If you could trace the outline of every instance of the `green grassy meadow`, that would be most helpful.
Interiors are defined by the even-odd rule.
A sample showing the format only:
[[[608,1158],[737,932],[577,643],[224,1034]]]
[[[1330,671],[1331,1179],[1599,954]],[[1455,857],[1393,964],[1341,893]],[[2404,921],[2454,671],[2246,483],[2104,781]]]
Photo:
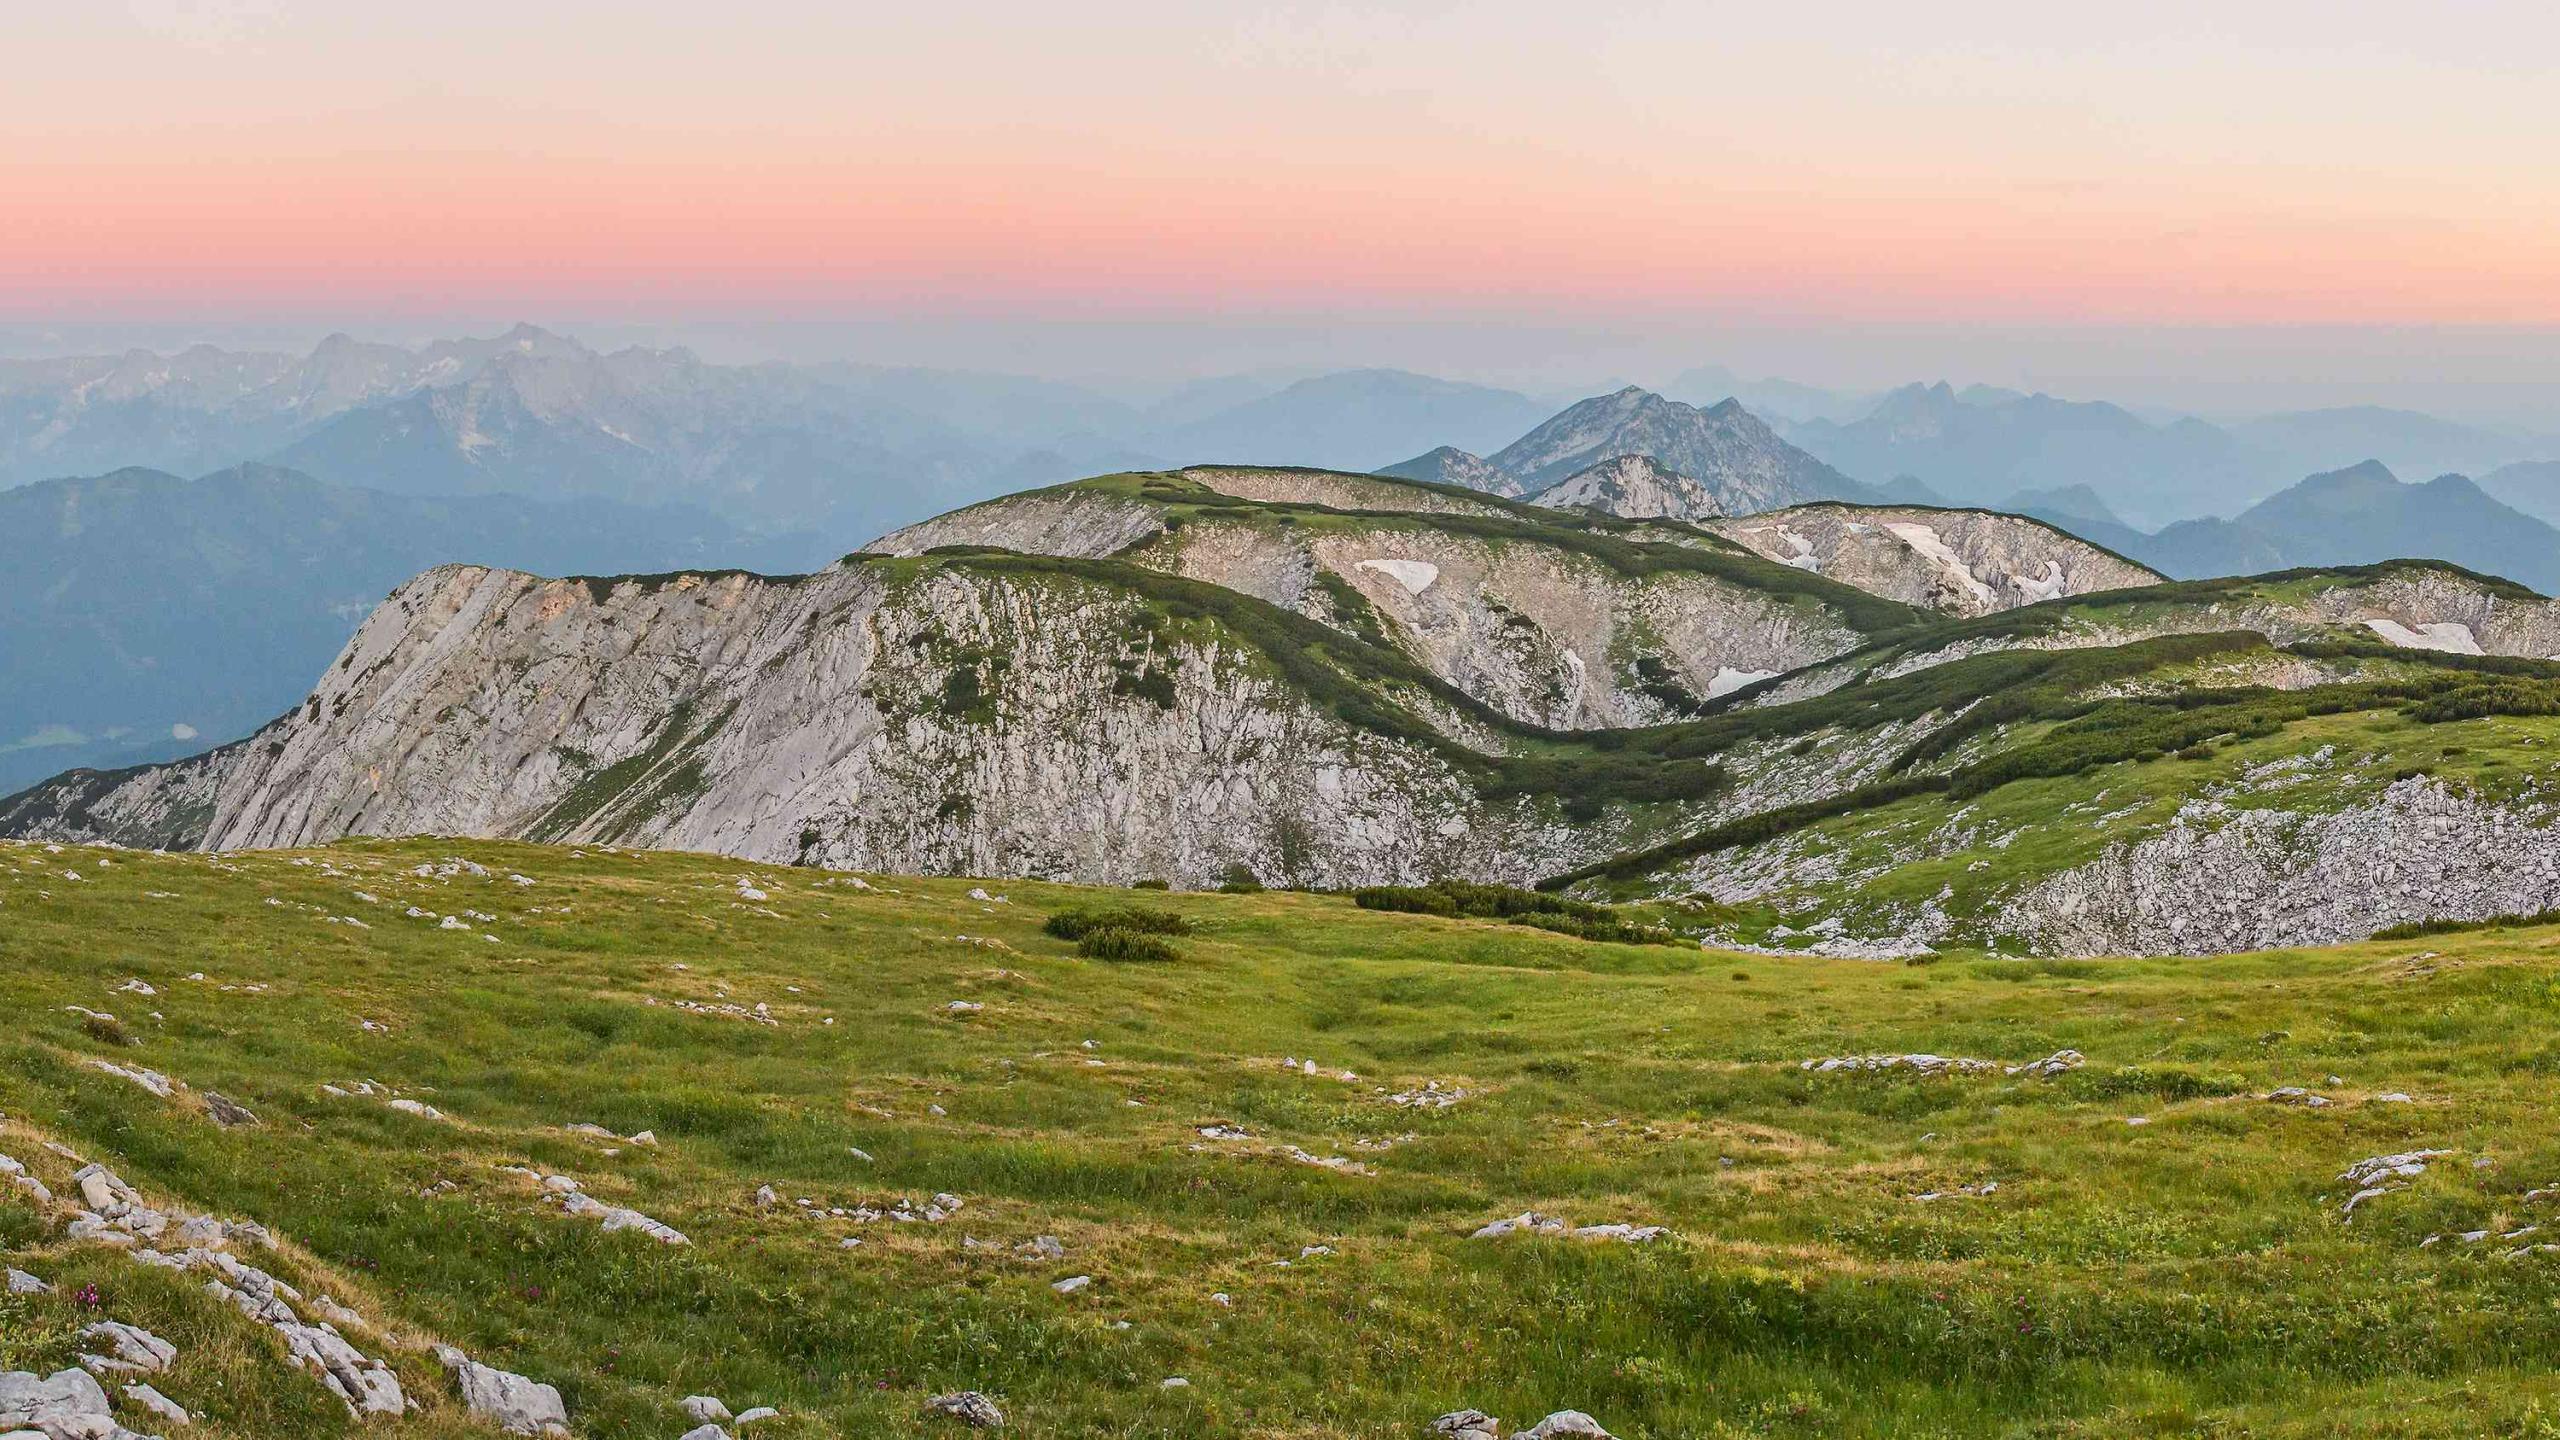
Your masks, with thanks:
[[[1517,1424],[1580,1408],[1621,1436],[2538,1436],[2560,1434],[2560,1258],[2511,1233],[2560,1217],[2560,1155],[2560,930],[2503,930],[2204,960],[2025,961],[1959,954],[1917,966],[1591,942],[1505,923],[1366,911],[1337,895],[1104,892],[1024,882],[837,877],[708,857],[431,840],[209,857],[0,845],[0,1149],[65,1193],[74,1153],[107,1164],[157,1203],[266,1224],[283,1248],[254,1262],[363,1311],[422,1411],[358,1426],[261,1330],[187,1278],[72,1241],[16,1189],[0,1188],[0,1259],[55,1283],[54,1294],[0,1300],[0,1369],[56,1369],[98,1315],[146,1326],[182,1352],[158,1388],[203,1414],[201,1440],[483,1436],[424,1347],[439,1340],[561,1388],[581,1437],[674,1437],[687,1393],[782,1409],[759,1440],[958,1433],[922,1411],[934,1392],[984,1390],[1018,1436],[1417,1437],[1436,1413],[1473,1405]],[[1089,961],[1042,924],[1071,906],[1160,905],[1193,923],[1171,963]],[[1808,1057],[1922,1051],[2018,1064],[2071,1048],[2087,1063],[2055,1078],[1805,1072]],[[675,1248],[565,1215],[502,1165],[564,1174],[691,1237]],[[1530,1208],[1574,1222],[1667,1225],[1651,1245],[1469,1232]],[[2457,1151],[2341,1220],[2350,1163],[2419,1148]],[[939,1223],[827,1215],[948,1193],[964,1207]],[[170,1100],[87,1065],[96,1058],[163,1072],[191,1088]],[[249,1106],[262,1123],[225,1130],[203,1113],[207,1089]],[[1392,1103],[1429,1082],[1465,1096],[1442,1109]],[[442,1121],[392,1111],[358,1082],[435,1107]],[[2283,1085],[2326,1096],[2319,1109],[2260,1098]],[[572,1133],[585,1122],[655,1147]],[[1045,1234],[1063,1259],[1016,1251]]]

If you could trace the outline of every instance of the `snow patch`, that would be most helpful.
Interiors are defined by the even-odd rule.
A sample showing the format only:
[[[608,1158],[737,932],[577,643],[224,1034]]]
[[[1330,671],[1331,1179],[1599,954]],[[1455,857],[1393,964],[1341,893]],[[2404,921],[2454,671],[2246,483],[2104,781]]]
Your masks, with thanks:
[[[2412,628],[2390,619],[2370,618],[2364,624],[2389,643],[2406,648],[2418,648],[2479,656],[2485,653],[2468,625],[2455,622],[2426,623]]]
[[[1705,697],[1710,700],[1773,677],[1781,672],[1740,670],[1729,667],[1719,667],[1718,672],[1708,684]]]
[[[2066,577],[2060,562],[2049,558],[2045,562],[2045,571],[2041,577],[2011,576],[2010,581],[2026,598],[2028,604],[2060,598],[2066,593]]]
[[[1401,559],[1373,559],[1357,562],[1356,568],[1384,574],[1414,595],[1419,595],[1437,580],[1439,573],[1438,566],[1429,562]]]
[[[1907,522],[1888,522],[1885,528],[1924,557],[1935,563],[1953,580],[1986,606],[1996,605],[1996,595],[1945,543],[1937,531],[1929,525]]]

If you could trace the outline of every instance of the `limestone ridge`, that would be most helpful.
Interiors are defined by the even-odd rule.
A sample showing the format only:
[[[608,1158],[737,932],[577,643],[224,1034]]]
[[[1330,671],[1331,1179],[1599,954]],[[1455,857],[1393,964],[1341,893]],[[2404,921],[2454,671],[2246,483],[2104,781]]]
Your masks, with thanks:
[[[1436,708],[1454,731],[1487,722],[1390,666],[1368,693],[1327,701],[1322,660],[1222,622],[1207,587],[1160,576],[1153,596],[1068,562],[990,556],[856,562],[795,582],[734,575],[587,582],[447,566],[405,585],[370,618],[306,703],[246,742],[193,761],[103,777],[75,775],[9,802],[7,829],[223,848],[307,844],[347,835],[458,833],[706,850],[766,861],[881,870],[1212,882],[1238,866],[1312,885],[1476,872],[1522,880],[1606,845],[1611,826],[1567,822],[1543,796],[1498,793],[1474,755],[1413,714]],[[1273,625],[1277,612],[1239,598],[1251,624]]]
[[[2389,924],[2560,905],[2545,769],[2560,759],[2560,611],[2522,586],[2420,562],[2171,585],[2035,522],[1971,512],[1824,505],[1703,525],[1529,505],[1452,487],[1322,471],[1221,467],[1106,477],[953,511],[807,577],[711,572],[558,580],[470,565],[428,570],[376,608],[303,704],[245,740],[172,765],[66,775],[0,803],[0,835],[221,850],[417,832],[672,848],[842,869],[1209,884],[1237,874],[1308,888],[1465,877],[1708,897],[1735,910],[1734,943],[1866,953],[1994,942],[2061,954],[2331,939]],[[2197,869],[2242,857],[2276,919],[2255,929],[2209,906]],[[2428,873],[2356,871],[2361,846],[2405,846],[2427,833]],[[2474,884],[2503,853],[2533,862]]]
[[[1921,613],[1760,559],[1692,527],[1617,524],[1435,487],[1318,471],[1201,468],[1163,476],[1109,478],[977,505],[882,538],[873,552],[909,556],[941,546],[982,546],[1092,559],[1107,556],[1241,592],[1349,633],[1384,638],[1450,684],[1518,721],[1552,729],[1610,728],[1680,719],[1739,685],[1844,652],[1879,634],[1925,622]]]

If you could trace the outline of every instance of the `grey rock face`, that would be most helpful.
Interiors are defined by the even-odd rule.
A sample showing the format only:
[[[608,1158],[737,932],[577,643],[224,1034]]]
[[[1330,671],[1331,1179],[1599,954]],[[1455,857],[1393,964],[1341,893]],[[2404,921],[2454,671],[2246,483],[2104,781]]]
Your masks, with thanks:
[[[1859,484],[1789,443],[1732,399],[1703,410],[1633,387],[1573,405],[1490,458],[1493,465],[1520,478],[1534,493],[1615,455],[1647,455],[1664,468],[1695,479],[1714,497],[1720,514],[1748,514],[1816,500],[1845,498],[1862,492]]]
[[[936,565],[902,576],[873,561],[790,582],[735,575],[602,585],[466,567],[433,570],[396,593],[368,620],[306,704],[253,740],[197,765],[128,775],[75,826],[66,815],[37,829],[96,836],[103,814],[169,825],[180,808],[201,807],[204,848],[292,845],[355,835],[431,833],[621,842],[858,869],[1209,883],[1237,864],[1303,885],[1367,883],[1454,872],[1525,881],[1606,841],[1518,804],[1487,804],[1437,751],[1342,723],[1219,633],[1150,639],[1160,621],[1125,592],[1075,579]],[[1128,691],[1135,666],[1166,672],[1174,705]]]

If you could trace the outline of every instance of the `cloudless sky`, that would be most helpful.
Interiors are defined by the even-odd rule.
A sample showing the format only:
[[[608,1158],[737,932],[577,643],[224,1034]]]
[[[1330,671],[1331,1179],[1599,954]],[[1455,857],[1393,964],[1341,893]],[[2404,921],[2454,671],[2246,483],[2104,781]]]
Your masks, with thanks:
[[[2560,384],[2559,8],[2546,4],[2220,4],[1214,3],[1128,0],[900,5],[779,0],[96,1],[12,8],[0,65],[0,320],[39,327],[130,321],[319,325],[526,317],[670,329],[755,325],[906,346],[932,362],[1070,366],[1079,335],[1105,368],[1189,367],[1365,358],[1479,368],[1669,356],[1908,375],[1929,353],[2007,344],[2025,369],[2088,374],[2167,363],[2189,336],[2253,337],[2203,364],[2293,365],[2315,380],[2389,371],[2421,335],[2458,371]]]

